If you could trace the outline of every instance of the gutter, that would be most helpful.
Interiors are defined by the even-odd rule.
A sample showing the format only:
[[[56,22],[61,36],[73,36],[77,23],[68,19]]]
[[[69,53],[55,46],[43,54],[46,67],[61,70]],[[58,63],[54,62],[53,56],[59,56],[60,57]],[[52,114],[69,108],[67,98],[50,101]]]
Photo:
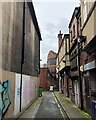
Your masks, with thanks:
[[[71,120],[71,117],[68,113],[66,109],[62,104],[62,103],[59,99],[55,94],[56,93],[53,93],[58,102],[62,108],[64,112],[67,117],[68,120]],[[65,117],[65,119],[66,119],[66,118]]]

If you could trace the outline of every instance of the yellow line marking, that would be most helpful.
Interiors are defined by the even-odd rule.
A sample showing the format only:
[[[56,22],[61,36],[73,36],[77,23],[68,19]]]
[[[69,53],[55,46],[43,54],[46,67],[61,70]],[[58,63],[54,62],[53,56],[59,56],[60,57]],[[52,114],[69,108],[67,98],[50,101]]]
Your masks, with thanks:
[[[56,102],[57,104],[57,102],[56,98],[54,98]]]
[[[65,119],[65,117],[63,113],[61,108],[60,107],[60,106],[57,101],[57,99],[56,99],[54,94],[52,92],[53,98],[54,96],[55,102],[56,102],[60,112],[63,118]]]

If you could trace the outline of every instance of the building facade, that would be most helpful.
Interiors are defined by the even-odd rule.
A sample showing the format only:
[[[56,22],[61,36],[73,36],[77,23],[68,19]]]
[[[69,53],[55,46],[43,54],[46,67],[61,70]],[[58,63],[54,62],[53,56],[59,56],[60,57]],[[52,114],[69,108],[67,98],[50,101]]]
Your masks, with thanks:
[[[69,97],[75,104],[83,110],[87,111],[95,120],[96,116],[96,46],[96,23],[95,25],[96,17],[96,1],[91,1],[84,0],[80,1],[80,7],[75,7],[72,17],[69,24],[69,31],[68,50],[67,54],[69,55],[69,61],[70,65],[68,65],[68,70],[64,69],[66,65],[66,60],[64,56],[66,56],[66,50],[67,44],[64,44],[64,42],[65,36],[63,39],[62,36],[63,35],[60,30],[60,32],[58,35],[58,53],[56,57],[56,71],[57,77],[59,81],[59,89],[64,95]]]
[[[2,96],[0,96],[0,113],[1,118],[5,117],[6,118],[11,118],[15,117],[33,100],[37,97],[37,91],[39,84],[38,77],[40,70],[40,45],[41,35],[39,29],[38,24],[35,13],[33,3],[31,2],[21,2],[17,1],[19,2],[4,2],[0,3],[0,6],[2,10],[2,41],[1,39],[2,46],[0,46],[2,53],[0,52],[0,78],[1,78],[0,83],[0,95],[2,94]]]
[[[70,66],[69,53],[69,46],[70,48],[69,43],[69,34],[64,34],[64,35],[63,39],[62,37],[63,33],[62,35],[61,30],[58,35],[58,52],[56,58],[56,73],[58,78],[59,84],[59,91],[63,93],[64,93],[65,96],[69,96],[69,79],[68,81],[69,76],[69,72],[70,68],[69,70]]]
[[[56,87],[57,86],[58,88],[58,82],[56,78],[56,53],[55,52],[51,50],[52,51],[49,51],[47,58],[47,72],[48,76],[47,74],[49,81],[50,79],[50,85],[52,85]]]
[[[83,48],[82,55],[81,57],[83,58],[81,62],[82,76],[83,85],[84,87],[83,92],[84,106],[85,110],[86,110],[92,115],[95,120],[96,116],[96,23],[95,25],[96,17],[96,1],[90,1],[90,2],[86,0],[87,1],[82,1],[81,4],[81,12],[82,28],[81,26],[82,30],[82,34],[85,36],[86,36],[86,41],[84,43]],[[82,57],[83,56],[85,57]]]
[[[45,64],[41,66],[40,69],[40,85],[43,89],[43,91],[49,91],[50,85],[50,80],[48,78],[48,73],[47,64]]]
[[[71,65],[70,74],[72,86],[72,90],[71,97],[72,101],[75,102],[76,105],[79,106],[80,106],[80,87],[79,87],[80,85],[79,76],[80,78],[79,73],[79,63],[78,59],[79,61],[78,56],[78,38],[81,34],[80,28],[81,24],[80,17],[80,7],[76,7],[74,10],[71,20],[69,24],[70,41],[70,61]]]
[[[62,57],[64,53],[64,46],[63,47],[60,46],[62,45],[62,39],[64,38],[62,36],[63,35],[60,30],[58,35],[58,52],[56,56],[56,76],[57,76],[59,83],[59,91],[61,92],[62,91],[62,78],[61,78],[60,72],[63,69],[64,65],[63,62],[61,61],[62,60]],[[60,52],[60,50],[62,51]],[[64,45],[64,44],[63,45]],[[62,50],[61,49],[62,49]]]

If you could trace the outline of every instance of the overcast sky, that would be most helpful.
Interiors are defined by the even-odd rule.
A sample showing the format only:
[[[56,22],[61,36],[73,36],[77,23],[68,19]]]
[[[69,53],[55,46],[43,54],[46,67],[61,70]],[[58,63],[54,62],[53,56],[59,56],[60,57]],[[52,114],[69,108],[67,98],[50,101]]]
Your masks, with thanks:
[[[61,30],[63,34],[68,33],[68,25],[72,16],[73,12],[75,7],[78,7],[80,2],[78,1],[80,0],[33,0],[34,7],[37,19],[40,29],[42,38],[41,45],[41,53],[40,58],[42,59],[41,64],[43,64],[47,62],[47,56],[49,51],[52,50],[56,52],[57,52],[58,48],[58,45],[57,36],[60,30]]]

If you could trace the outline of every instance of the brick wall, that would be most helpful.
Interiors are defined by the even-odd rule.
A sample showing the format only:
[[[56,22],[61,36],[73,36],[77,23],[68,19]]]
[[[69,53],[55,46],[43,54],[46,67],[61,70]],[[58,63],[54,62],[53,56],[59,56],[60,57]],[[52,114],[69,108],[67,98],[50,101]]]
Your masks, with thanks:
[[[50,82],[47,77],[47,68],[46,67],[44,68],[40,68],[40,85],[43,89],[44,90],[49,90],[50,83],[48,82]]]

